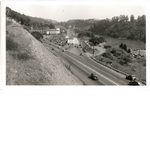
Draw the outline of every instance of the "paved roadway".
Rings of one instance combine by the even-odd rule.
[[[47,46],[49,50],[57,56],[61,58],[61,59],[65,61],[70,65],[70,69],[73,73],[74,74],[83,81],[85,85],[127,85],[128,83],[128,82],[125,78],[125,76],[112,70],[111,69],[106,67],[102,65],[97,63],[86,56],[87,55],[82,56],[78,56],[71,53],[67,51],[63,52],[61,51],[63,50],[55,47],[57,46],[45,44],[46,48]],[[97,75],[99,79],[98,81],[94,81],[88,78],[88,76],[92,73],[98,74]],[[54,50],[50,50],[53,48],[54,48]]]
[[[74,31],[72,29],[68,29],[67,32],[67,34],[70,39],[68,39],[68,43],[72,44],[73,43],[75,45],[79,45],[79,41],[78,40],[75,36]]]

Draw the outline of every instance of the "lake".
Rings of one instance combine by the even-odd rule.
[[[134,49],[146,49],[146,43],[145,43],[141,41],[134,40],[124,39],[119,39],[107,36],[101,36],[105,38],[109,45],[110,44],[112,46],[118,46],[122,43],[127,45],[127,48]]]

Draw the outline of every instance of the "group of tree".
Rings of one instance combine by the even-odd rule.
[[[6,16],[12,18],[16,21],[23,25],[30,26],[31,25],[31,21],[29,17],[23,14],[17,13],[19,12],[14,11],[7,7],[6,8]]]
[[[90,38],[94,37],[94,35],[91,31],[87,31],[83,30],[84,31],[80,30],[77,30],[79,31],[75,30],[76,32],[77,34],[78,32],[78,38],[84,37],[85,36]]]
[[[8,7],[6,7],[6,16],[10,18],[12,18],[19,23],[26,26],[31,26],[35,29],[49,28],[54,29],[55,27],[55,26],[52,21],[45,19],[34,17],[28,16],[24,14],[21,14],[13,10]]]
[[[106,42],[106,40],[102,37],[94,37],[96,36],[93,37],[89,40],[90,44],[91,42],[93,46],[95,46],[101,43]]]
[[[121,43],[119,46],[119,47],[123,49],[128,53],[132,52],[130,51],[132,50],[128,49],[126,44]]]
[[[126,38],[138,40],[140,40],[144,42],[146,41],[146,15],[138,16],[136,20],[133,14],[129,17],[125,15],[119,15],[121,16],[116,16],[111,19],[108,19],[108,18],[100,20],[92,24],[89,30],[96,34],[105,35],[111,36],[117,38],[121,37]]]
[[[42,39],[43,37],[44,36],[40,33],[36,31],[30,33],[38,40]]]

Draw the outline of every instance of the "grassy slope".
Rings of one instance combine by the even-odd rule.
[[[108,62],[112,62],[112,66],[117,69],[127,73],[129,74],[133,74],[134,75],[140,80],[146,82],[146,58],[144,57],[140,57],[134,58],[134,57],[129,55],[127,52],[122,49],[118,48],[111,48],[106,50],[105,55],[104,53],[100,55],[96,56],[96,60],[97,58],[99,61],[107,63]],[[112,51],[113,49],[117,51]]]
[[[22,26],[14,21],[7,19],[6,24],[6,84],[9,85],[79,85],[83,83],[77,79],[62,63],[61,60],[60,60],[46,49],[43,44],[36,40],[32,35],[22,28]]]

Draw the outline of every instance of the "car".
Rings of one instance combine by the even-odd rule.
[[[88,77],[93,80],[98,80],[98,78],[96,74],[90,73],[92,74]]]
[[[140,86],[141,84],[141,83],[135,80],[131,80],[133,81],[130,81],[128,85],[135,85]]]
[[[126,78],[128,80],[132,80],[130,81],[135,80],[136,80],[136,77],[133,75],[127,75]]]
[[[63,52],[65,52],[64,48],[62,51]]]

